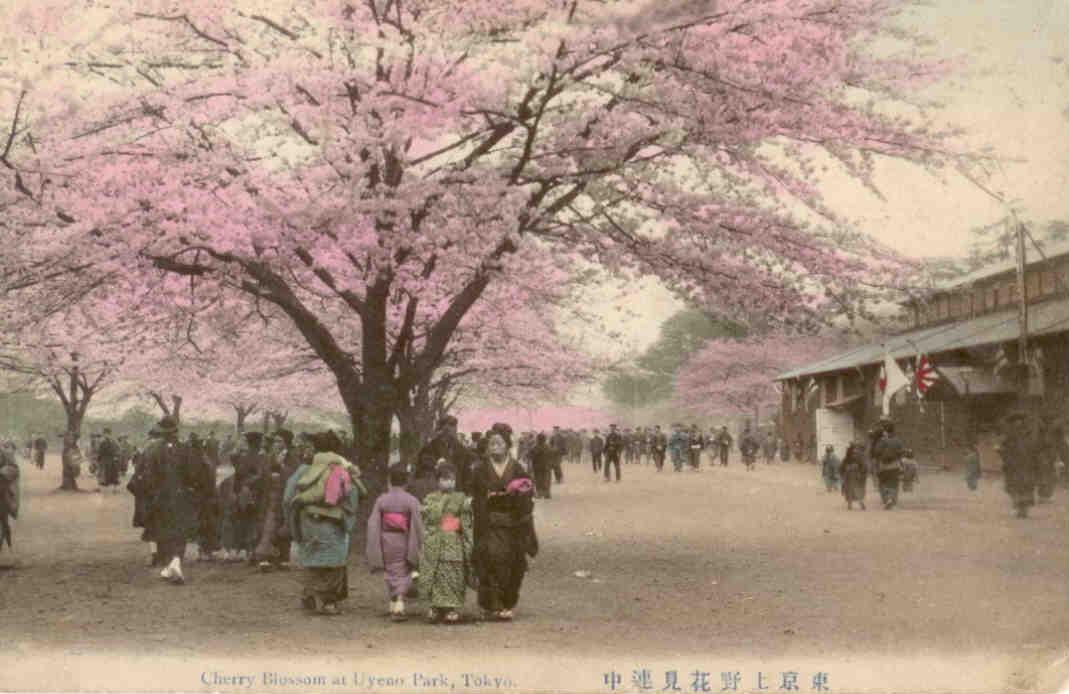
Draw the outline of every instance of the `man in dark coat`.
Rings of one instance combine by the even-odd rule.
[[[471,491],[471,470],[473,462],[473,457],[470,450],[461,442],[457,434],[457,427],[458,421],[456,417],[447,414],[439,423],[438,430],[435,435],[419,452],[417,460],[426,465],[428,474],[433,476],[438,461],[443,459],[456,470],[456,489],[470,495]]]
[[[689,447],[688,451],[689,457],[689,463],[692,470],[699,471],[701,463],[701,454],[706,442],[697,425],[692,425],[689,435]]]
[[[750,427],[748,421],[739,440],[739,449],[745,464],[748,470],[752,470],[755,463],[757,454],[760,449],[760,444]]]
[[[101,487],[111,487],[114,493],[118,493],[120,477],[120,452],[118,444],[112,437],[110,428],[105,428],[99,441],[97,451],[97,464],[100,470],[99,476]]]
[[[208,469],[192,452],[188,446],[179,443],[177,420],[167,415],[156,425],[161,437],[147,448],[145,458],[145,489],[148,499],[146,511],[151,520],[161,561],[167,563],[160,576],[176,585],[184,583],[182,563],[187,541],[195,538],[199,525],[200,503],[206,494],[211,483],[207,473]]]
[[[48,444],[46,438],[38,436],[33,442],[33,459],[34,465],[41,469],[43,469]]]
[[[667,437],[662,431],[660,425],[655,425],[650,444],[651,451],[656,470],[659,472],[663,470],[668,443]]]
[[[563,472],[561,463],[567,452],[567,441],[563,433],[558,426],[554,426],[552,435],[549,441],[549,445],[554,451],[556,455],[553,465],[553,471],[556,483],[559,484],[563,483]]]
[[[604,481],[610,482],[610,466],[615,466],[616,476],[616,481],[619,482],[621,473],[620,466],[620,458],[624,448],[625,444],[623,437],[617,430],[617,425],[611,424],[609,433],[606,437],[604,451],[605,455],[604,470]]]
[[[714,442],[718,452],[720,464],[724,466],[728,465],[728,461],[733,439],[726,426],[722,426],[720,430],[715,437]]]
[[[556,453],[547,443],[545,435],[540,432],[537,436],[535,444],[530,453],[531,467],[534,479],[535,489],[535,498],[551,499],[551,491],[553,463]]]
[[[589,443],[589,449],[591,454],[593,469],[596,475],[601,471],[602,463],[602,459],[604,448],[604,440],[601,436],[599,430],[595,429],[593,436]]]
[[[1018,518],[1027,518],[1029,507],[1035,504],[1035,497],[1037,474],[1036,447],[1026,414],[1014,413],[1007,419],[1003,438],[997,450],[1003,461],[1003,474],[1006,493],[1010,496]]]

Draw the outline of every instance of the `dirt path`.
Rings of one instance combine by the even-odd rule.
[[[133,501],[128,494],[56,494],[58,460],[51,457],[44,473],[24,464],[24,511],[15,528],[18,553],[1,555],[0,598],[4,621],[0,689],[222,690],[469,691],[500,688],[527,691],[665,691],[674,669],[680,692],[720,692],[739,671],[738,691],[788,692],[796,672],[798,691],[820,691],[822,672],[830,691],[936,691],[1055,690],[1058,681],[1069,683],[1069,523],[1064,490],[1025,521],[1013,519],[999,480],[984,480],[980,492],[970,493],[958,476],[929,471],[897,511],[880,511],[870,487],[868,512],[847,512],[840,496],[823,492],[815,465],[778,464],[748,473],[738,464],[697,473],[656,473],[647,466],[624,466],[624,483],[603,484],[586,466],[566,466],[566,482],[535,512],[543,550],[527,576],[516,623],[431,627],[416,619],[397,626],[386,620],[382,579],[368,575],[359,556],[350,569],[351,597],[339,619],[307,617],[299,609],[297,573],[260,574],[246,566],[190,563],[187,587],[166,586],[143,564],[148,551],[130,525]]]

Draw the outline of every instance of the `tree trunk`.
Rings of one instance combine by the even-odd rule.
[[[60,489],[66,491],[77,491],[78,488],[74,472],[72,456],[76,443],[80,437],[82,418],[78,412],[67,409],[66,431],[63,441],[61,456],[62,479]]]
[[[172,404],[168,405],[166,398],[161,392],[149,391],[149,395],[157,404],[164,416],[170,416],[180,423],[181,412],[181,408],[183,401],[183,396],[172,394],[171,399]]]
[[[244,434],[247,418],[251,413],[255,411],[256,407],[252,406],[232,405],[236,414],[236,430],[239,437]]]
[[[418,424],[418,416],[414,407],[410,406],[399,407],[396,414],[399,425],[399,445],[400,463],[413,466],[417,461],[417,457],[423,442]]]
[[[271,412],[270,414],[271,418],[274,422],[274,427],[276,431],[284,427],[285,424],[288,419],[288,413]]]

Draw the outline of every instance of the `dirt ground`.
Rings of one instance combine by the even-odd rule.
[[[672,672],[680,692],[796,691],[1056,691],[1069,685],[1069,520],[1065,490],[1026,520],[1014,519],[999,479],[984,479],[978,492],[969,492],[959,475],[923,469],[919,488],[892,511],[883,511],[870,485],[868,511],[847,511],[840,495],[825,493],[814,465],[779,463],[748,472],[738,463],[694,473],[655,472],[650,466],[624,466],[624,482],[603,484],[587,466],[565,465],[565,483],[535,509],[542,550],[527,576],[515,623],[433,627],[416,618],[400,625],[388,621],[382,579],[368,573],[358,552],[350,567],[351,596],[341,617],[308,617],[298,606],[298,571],[263,574],[245,565],[188,562],[186,586],[170,586],[144,565],[148,550],[130,525],[133,503],[129,494],[57,493],[59,460],[51,456],[43,472],[23,463],[23,511],[15,528],[16,552],[0,554],[0,615],[0,690],[271,691],[672,691]]]

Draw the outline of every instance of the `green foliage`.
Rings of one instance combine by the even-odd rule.
[[[673,380],[676,373],[689,357],[711,339],[729,337],[739,338],[748,334],[744,325],[712,316],[698,309],[686,309],[671,316],[661,325],[659,338],[636,361],[636,369],[632,372],[615,373],[603,382],[602,389],[607,398],[620,406],[637,407],[651,403],[665,400],[671,396]]]

